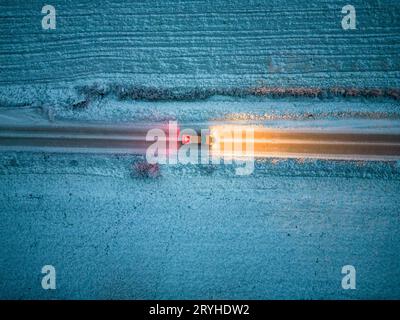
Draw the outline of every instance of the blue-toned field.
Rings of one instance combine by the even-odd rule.
[[[400,161],[355,161],[292,159],[257,159],[254,174],[236,177],[230,165],[162,165],[159,177],[138,177],[132,169],[140,157],[131,155],[78,154],[12,151],[0,149],[0,299],[400,299]],[[204,0],[82,1],[50,0],[57,13],[56,30],[42,30],[42,1],[0,0],[0,129],[8,125],[57,125],[70,123],[149,123],[176,120],[183,126],[201,127],[213,121],[260,124],[274,128],[355,129],[400,134],[400,2],[396,0],[351,0],[357,11],[357,29],[344,31],[341,26],[343,1],[331,0]],[[41,267],[50,264],[57,269],[57,290],[42,290]],[[343,265],[353,265],[357,271],[357,290],[342,290]]]
[[[0,261],[1,298],[54,298],[217,299],[269,299],[398,298],[400,294],[399,225],[399,208],[400,168],[398,162],[383,164],[369,162],[270,160],[258,162],[254,174],[246,177],[236,177],[230,167],[188,166],[168,166],[161,168],[161,178],[149,179],[131,176],[131,165],[136,159],[131,156],[58,155],[18,153],[7,153],[2,156],[0,171],[1,176],[0,209],[2,215]],[[57,289],[46,291],[41,288],[41,266],[53,264],[57,271]],[[357,272],[357,290],[343,290],[341,268],[348,264],[355,265]]]

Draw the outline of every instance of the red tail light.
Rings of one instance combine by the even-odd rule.
[[[183,135],[182,138],[182,144],[189,144],[191,141],[191,137],[188,135]]]

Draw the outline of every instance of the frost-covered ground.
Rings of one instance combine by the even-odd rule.
[[[164,88],[185,90],[187,97],[196,96],[196,90],[215,89],[229,92],[230,88],[281,87],[303,87],[326,88],[344,87],[367,88],[399,88],[400,68],[399,48],[400,34],[400,9],[398,0],[351,0],[357,14],[357,29],[344,31],[341,26],[343,1],[333,0],[251,0],[205,0],[89,1],[56,0],[48,2],[56,8],[57,20],[56,30],[41,30],[43,1],[1,0],[0,5],[0,100],[2,105],[78,104],[82,97],[76,87],[97,83],[114,85],[121,90],[139,90],[152,87],[153,94]]]
[[[400,165],[398,161],[377,162],[280,159],[256,160],[256,171],[251,176],[235,176],[232,166],[162,166],[160,177],[146,178],[132,174],[132,165],[141,159],[133,155],[58,154],[2,151],[0,157],[0,298],[202,298],[240,299],[297,298],[400,298]],[[103,123],[111,124],[163,122],[174,119],[184,126],[204,127],[214,121],[253,123],[279,128],[305,127],[323,130],[327,127],[350,130],[367,130],[398,134],[400,126],[400,2],[396,0],[351,0],[357,11],[357,30],[344,31],[341,27],[341,9],[347,2],[332,0],[243,0],[49,1],[57,10],[57,30],[41,30],[43,1],[0,0],[0,126],[11,125]],[[41,267],[46,264],[55,265],[57,272],[57,291],[41,289]],[[357,272],[357,290],[341,290],[341,267],[348,264],[355,265]]]
[[[264,123],[269,126],[288,121],[294,126],[313,126],[317,123],[326,120],[333,121],[337,120],[350,122],[364,120],[372,126],[380,121],[373,122],[370,120],[378,120],[398,123],[400,119],[400,104],[397,100],[386,99],[335,98],[330,99],[308,98],[290,98],[240,97],[214,96],[204,100],[182,101],[145,101],[141,100],[121,101],[111,97],[94,99],[87,107],[77,108],[54,105],[47,105],[39,107],[28,106],[20,107],[1,107],[0,112],[0,124],[7,125],[51,124],[56,125],[61,122],[78,123],[87,122],[116,124],[129,123],[143,123],[166,122],[174,119],[180,123],[195,125],[214,121],[252,123]]]
[[[400,168],[399,163],[325,161],[267,160],[257,162],[255,174],[245,177],[236,177],[229,166],[166,166],[161,168],[161,176],[157,178],[143,178],[131,176],[131,164],[139,159],[129,156],[75,155],[2,153],[0,167],[0,209],[1,215],[0,280],[0,298],[238,298],[266,299],[271,298],[399,298],[400,294],[400,239],[399,208]],[[41,266],[52,263],[57,269],[57,290],[44,291],[40,286]],[[341,267],[349,263],[357,268],[357,290],[341,290]]]
[[[0,289],[0,298],[70,298],[74,299],[97,298],[269,299],[320,298],[395,298],[400,298],[400,196],[400,161],[338,161],[295,159],[258,159],[254,174],[242,177],[234,175],[234,167],[222,165],[166,165],[161,167],[161,176],[154,178],[141,177],[132,169],[140,157],[129,155],[59,154],[2,151],[0,155]],[[188,103],[157,103],[149,112],[159,112],[161,119],[193,120],[193,115],[202,120],[213,113],[217,118],[257,122],[276,127],[304,127],[324,130],[327,126],[341,128],[399,133],[399,118],[396,106],[391,102],[354,104],[346,101],[321,106],[318,101],[274,102],[250,103],[229,101],[217,102]],[[42,124],[78,123],[90,119],[90,110],[99,110],[93,116],[93,120],[117,123],[139,118],[146,113],[135,113],[129,106],[93,108],[78,111],[58,110],[52,116],[35,108],[3,109],[0,124]],[[41,287],[41,267],[47,264],[55,265],[57,272],[57,290],[44,291]],[[357,290],[344,291],[341,287],[341,267],[348,264],[355,265],[357,272]]]

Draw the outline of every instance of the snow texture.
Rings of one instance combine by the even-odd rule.
[[[6,153],[1,157],[0,174],[0,210],[2,214],[0,258],[0,298],[80,299],[121,298],[150,299],[317,299],[399,298],[400,292],[399,231],[399,211],[400,165],[396,162],[311,161],[271,159],[258,162],[254,175],[238,178],[228,166],[162,166],[158,177],[132,176],[132,164],[140,162],[140,157],[121,156]],[[41,267],[46,264],[54,265],[58,273],[57,291],[45,291],[40,287]],[[349,263],[357,268],[357,290],[342,290],[341,285],[341,267]]]
[[[400,162],[383,162],[276,159],[257,160],[254,174],[239,178],[231,165],[180,165],[146,169],[142,158],[128,155],[59,154],[19,152],[1,152],[0,157],[0,299],[98,299],[103,298],[168,299],[337,299],[400,299],[400,293]],[[99,122],[154,122],[174,119],[186,125],[203,125],[215,121],[257,122],[277,127],[306,126],[323,129],[326,125],[365,129],[373,123],[372,128],[398,133],[400,114],[400,2],[396,0],[351,0],[357,11],[357,29],[345,31],[341,28],[342,8],[347,2],[332,0],[201,0],[85,1],[51,0],[57,11],[57,30],[41,30],[43,1],[0,0],[0,124],[20,124]],[[40,285],[42,265],[53,264],[57,271],[57,290],[43,290]],[[357,290],[343,290],[341,268],[349,263],[357,269]]]
[[[356,7],[357,21],[356,30],[343,30],[341,26],[343,2],[334,0],[267,0],[225,0],[213,1],[207,0],[185,1],[163,0],[135,1],[75,1],[57,0],[51,1],[57,12],[56,30],[41,30],[43,1],[1,0],[0,5],[0,105],[11,106],[51,104],[78,104],[82,102],[76,92],[77,88],[96,85],[117,87],[119,92],[134,92],[133,97],[164,97],[167,89],[183,92],[187,99],[209,94],[215,91],[231,95],[249,88],[333,88],[368,88],[399,89],[400,69],[399,47],[400,33],[400,3],[396,0],[355,0],[350,3]],[[384,93],[398,97],[399,93]]]

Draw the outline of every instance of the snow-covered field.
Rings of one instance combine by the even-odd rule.
[[[365,121],[373,126],[380,123],[369,120],[379,120],[387,123],[386,129],[390,130],[400,119],[400,104],[397,100],[385,99],[335,98],[329,99],[307,98],[290,98],[242,97],[215,96],[204,100],[182,101],[145,101],[141,100],[121,101],[111,97],[94,99],[86,108],[73,108],[57,105],[44,105],[40,107],[29,106],[19,107],[4,107],[0,109],[0,125],[30,125],[68,123],[101,123],[116,124],[167,122],[171,120],[175,120],[182,124],[197,126],[215,121],[222,122],[263,123],[269,126],[284,126],[286,120],[293,126],[315,126],[325,121],[332,121],[332,126],[337,119],[341,123],[348,122],[348,127],[356,126],[358,121]]]
[[[400,161],[348,161],[289,159],[257,159],[254,174],[239,177],[229,165],[186,165],[162,166],[159,177],[141,177],[132,168],[142,158],[131,155],[77,154],[10,151],[0,151],[0,298],[15,299],[84,298],[267,299],[400,298]],[[357,11],[357,29],[344,31],[341,27],[343,1],[333,0],[202,0],[84,1],[52,0],[48,2],[57,9],[57,30],[41,30],[43,1],[0,0],[0,126],[49,125],[92,123],[113,125],[177,121],[184,126],[205,127],[214,121],[260,124],[275,128],[333,128],[398,134],[400,130],[400,2],[396,0],[351,0]],[[40,269],[49,263],[57,269],[57,290],[42,290]],[[343,290],[341,268],[349,263],[357,269],[357,290]]]
[[[130,156],[75,155],[2,153],[0,168],[1,187],[0,191],[1,233],[0,262],[0,298],[226,298],[252,298],[257,299],[280,298],[398,298],[400,294],[400,261],[398,257],[400,242],[399,205],[400,163],[326,161],[266,160],[257,163],[255,174],[238,178],[228,166],[166,166],[161,168],[161,176],[157,178],[143,178],[131,176],[132,163],[139,160]],[[44,291],[40,286],[41,266],[52,263],[57,269],[57,290]],[[352,263],[357,269],[357,290],[342,290],[341,285],[341,267]]]
[[[140,90],[150,88],[153,94],[165,88],[186,90],[188,97],[195,96],[197,91],[207,88],[225,90],[232,88],[279,87],[311,87],[320,88],[349,87],[399,88],[400,70],[399,46],[400,36],[400,5],[398,0],[354,0],[350,2],[357,10],[357,29],[344,31],[341,26],[343,1],[334,0],[250,0],[203,0],[89,1],[49,0],[56,9],[57,21],[56,30],[41,30],[43,1],[1,0],[0,5],[0,100],[2,105],[15,105],[71,104],[78,103],[82,97],[75,88],[96,83],[114,85],[121,90]]]

